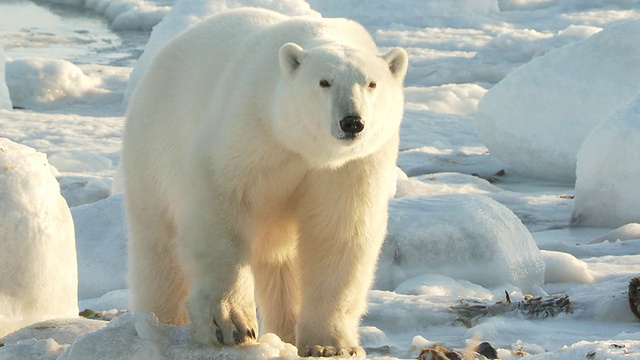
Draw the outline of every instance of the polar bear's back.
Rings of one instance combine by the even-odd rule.
[[[127,192],[131,194],[141,192],[148,196],[157,197],[163,204],[182,197],[174,192],[179,186],[180,175],[184,172],[194,140],[216,97],[215,90],[219,87],[220,79],[232,63],[229,55],[236,54],[246,39],[268,26],[286,19],[283,15],[268,11],[247,10],[226,13],[212,17],[173,39],[159,51],[152,61],[132,97],[128,108],[122,153]]]
[[[146,199],[153,198],[157,200],[156,206],[178,208],[184,196],[181,192],[185,185],[188,163],[193,160],[194,154],[212,151],[203,145],[215,147],[216,159],[239,155],[220,153],[233,148],[225,142],[238,138],[251,139],[261,138],[260,144],[266,144],[265,137],[269,137],[268,128],[248,121],[237,121],[241,118],[264,119],[271,115],[272,95],[280,75],[278,52],[283,43],[294,42],[306,49],[328,42],[339,43],[346,46],[363,48],[377,54],[376,46],[366,29],[351,20],[296,17],[289,17],[264,9],[243,9],[226,12],[208,19],[176,37],[158,52],[132,97],[128,110],[122,155],[127,192]]]

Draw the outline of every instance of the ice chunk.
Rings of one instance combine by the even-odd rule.
[[[253,344],[234,347],[212,347],[195,343],[191,338],[188,326],[178,327],[159,323],[153,315],[148,313],[124,314],[112,320],[107,327],[80,338],[61,355],[57,360],[90,359],[128,360],[133,359],[164,359],[166,354],[171,354],[171,359],[271,359],[280,357],[297,358],[297,349],[292,345],[284,343],[275,335],[266,334],[261,337],[258,344]]]
[[[631,223],[620,227],[605,234],[589,242],[591,244],[601,243],[605,241],[614,242],[618,240],[622,241],[633,240],[640,240],[640,223]]]
[[[640,223],[640,140],[640,93],[634,100],[618,109],[593,129],[584,142],[578,154],[576,187],[574,205],[571,216],[572,225],[599,227],[617,227],[630,223]]]
[[[3,338],[0,338],[0,342],[6,345],[13,344],[17,344],[26,340],[33,339],[39,340],[52,339],[58,344],[63,345],[69,345],[76,341],[79,337],[98,330],[106,326],[107,322],[100,320],[94,320],[80,317],[74,318],[48,320],[36,323],[25,327],[10,334]],[[0,359],[5,359],[3,355],[0,351]],[[24,353],[22,357],[16,357],[19,359],[25,359]]]
[[[546,263],[545,278],[545,283],[589,283],[593,282],[593,277],[591,273],[587,268],[587,264],[583,261],[570,254],[562,252],[542,250],[541,252]]]
[[[382,250],[377,273],[376,289],[392,290],[405,280],[420,274],[438,274],[469,281],[485,287],[512,284],[526,291],[531,291],[544,284],[545,263],[531,235],[517,217],[504,206],[487,197],[479,195],[444,195],[438,196],[405,198],[392,200],[390,204],[388,235]]]
[[[78,255],[78,294],[80,299],[97,298],[106,293],[113,290],[118,290],[126,288],[127,260],[127,231],[123,205],[122,194],[118,194],[91,204],[74,207],[72,213],[76,226],[77,249]]]
[[[44,154],[37,152],[33,149],[0,137],[0,217],[0,337],[25,325],[52,318],[77,316],[77,270],[75,242],[73,221],[67,204],[60,193],[60,189]]]
[[[0,109],[11,109],[12,105],[8,89],[6,84],[5,75],[5,59],[3,51],[2,46],[0,46]]]
[[[85,75],[82,70],[75,65],[65,60],[37,58],[21,59],[6,62],[6,80],[13,106],[30,107],[38,104],[58,101],[67,98],[78,98],[94,93],[105,93],[104,89],[99,88],[103,81],[98,77]]]
[[[535,59],[512,72],[488,92],[480,103],[474,118],[474,123],[482,140],[493,155],[519,172],[530,176],[572,183],[576,177],[576,159],[579,148],[593,127],[618,107],[630,101],[640,90],[640,36],[640,19],[609,27],[585,40],[567,45]]]

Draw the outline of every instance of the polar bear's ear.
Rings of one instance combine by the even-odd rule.
[[[408,67],[408,55],[404,49],[400,48],[394,48],[388,53],[382,56],[387,63],[392,74],[398,79],[402,81],[406,75]]]
[[[290,42],[282,45],[279,51],[279,60],[281,71],[285,74],[291,74],[300,66],[302,57],[304,52],[304,49],[298,45]]]

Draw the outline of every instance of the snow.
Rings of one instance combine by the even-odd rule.
[[[6,84],[5,75],[5,62],[4,51],[0,45],[0,109],[11,109],[12,105],[9,92]]]
[[[102,79],[96,76],[91,77],[84,74],[81,69],[68,61],[56,59],[33,58],[10,61],[6,63],[6,81],[14,107],[29,108],[36,104],[53,102],[69,98],[80,98],[100,91],[96,88],[101,84]]]
[[[175,327],[159,324],[151,314],[121,314],[128,308],[126,235],[118,175],[125,100],[156,49],[185,29],[218,12],[241,5],[264,6],[290,15],[341,16],[358,20],[368,28],[383,51],[402,45],[410,55],[410,68],[405,87],[406,109],[402,127],[395,199],[391,200],[389,239],[379,262],[377,289],[369,292],[369,310],[360,327],[361,341],[371,359],[415,359],[423,348],[440,344],[448,348],[465,348],[486,340],[495,346],[503,359],[519,359],[516,350],[528,353],[523,359],[636,359],[640,354],[640,330],[628,304],[626,290],[630,279],[640,274],[640,221],[637,217],[638,185],[638,40],[640,0],[444,0],[417,2],[408,0],[352,2],[333,0],[236,0],[232,1],[138,0],[52,0],[48,2],[0,1],[0,47],[4,49],[0,70],[0,135],[45,154],[51,166],[39,167],[42,176],[30,176],[25,185],[48,178],[49,185],[37,199],[62,196],[68,201],[75,226],[78,272],[78,294],[64,290],[74,301],[68,311],[27,320],[32,324],[0,339],[0,359],[116,359],[147,358],[194,359],[297,358],[295,348],[271,334],[262,334],[259,344],[240,348],[205,348],[190,341],[189,326]],[[491,304],[505,300],[505,290],[515,302],[527,295],[567,294],[573,305],[573,313],[535,320],[510,313],[484,317],[467,329],[449,309],[464,299]],[[34,262],[4,252],[0,252],[0,287],[7,268],[44,270],[48,258],[60,260],[61,266],[43,273],[49,278],[44,288],[67,289],[51,277],[62,276],[77,260],[70,252],[46,251]],[[5,200],[20,195],[32,203],[37,198],[15,190],[9,198],[0,189],[0,216],[17,216]],[[612,223],[575,222],[571,227],[572,211]],[[100,312],[102,321],[77,317],[77,307]],[[503,121],[498,131],[478,122],[489,117]],[[39,296],[42,311],[56,304],[50,296]],[[11,229],[12,222],[1,220],[0,234]],[[34,282],[10,281],[10,286],[35,286]],[[46,161],[44,155],[24,150],[32,158]],[[10,248],[35,251],[18,242]],[[526,169],[517,168],[513,161],[524,160]],[[564,162],[559,171],[547,161]],[[6,306],[0,306],[0,317],[8,315]],[[35,212],[38,208],[32,204],[23,211]],[[505,145],[502,153],[491,141]]]
[[[640,94],[629,103],[620,107],[607,117],[592,130],[580,148],[577,157],[577,175],[575,200],[570,222],[574,225],[587,226],[616,227],[635,222],[640,222],[640,150],[640,143],[636,140],[640,138]]]
[[[640,21],[630,21],[607,29],[580,42],[573,43],[539,57],[510,73],[505,79],[488,91],[480,103],[474,118],[479,135],[492,154],[518,172],[530,176],[570,183],[575,182],[576,162],[578,150],[592,128],[616,108],[629,101],[640,91],[640,68],[634,65],[640,61],[640,39],[636,35],[640,30]]]
[[[68,206],[60,194],[59,186],[53,174],[54,170],[47,162],[46,155],[26,146],[15,143],[5,138],[0,137],[0,198],[2,202],[0,209],[0,290],[0,337],[31,323],[50,318],[73,316],[77,314],[77,274],[75,240],[71,215]]]
[[[408,197],[390,201],[388,233],[380,257],[374,289],[393,290],[403,281],[421,274],[437,274],[468,281],[488,288],[510,283],[527,292],[538,292],[544,281],[544,262],[539,250],[530,234],[517,217],[504,206],[487,197],[467,194],[417,197]]]
[[[80,300],[98,298],[108,292],[126,288],[127,260],[126,254],[127,248],[127,233],[122,194],[118,194],[96,202],[72,208],[73,219],[76,226],[75,232],[77,241],[79,291],[78,296]]]

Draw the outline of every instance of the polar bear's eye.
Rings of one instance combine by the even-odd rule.
[[[369,83],[368,87],[372,89],[375,89],[377,87],[377,83],[372,81],[372,82]]]
[[[324,80],[320,80],[319,85],[324,88],[327,88],[331,86],[331,83],[330,85],[329,81],[322,79]]]

